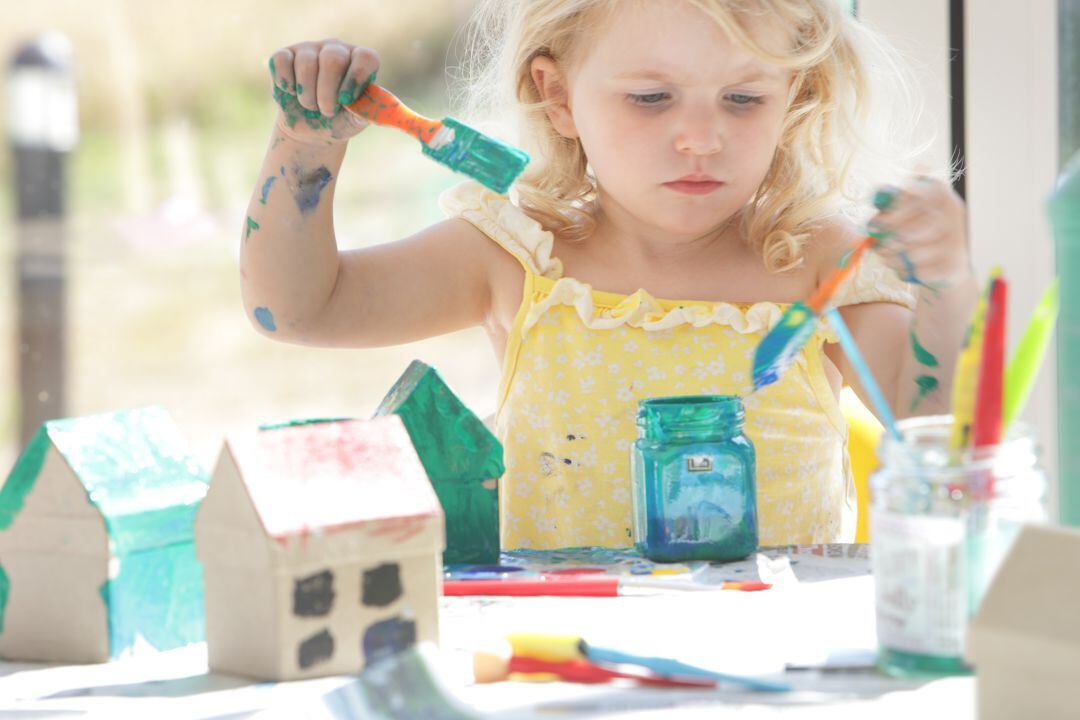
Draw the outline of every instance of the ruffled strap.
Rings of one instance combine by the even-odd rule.
[[[439,199],[440,207],[448,218],[461,218],[469,222],[515,257],[530,273],[556,280],[562,276],[562,263],[551,255],[555,236],[510,201],[506,196],[498,194],[473,181],[469,181],[443,191]]]
[[[530,307],[523,321],[522,332],[527,333],[549,309],[560,305],[573,307],[583,324],[591,330],[611,330],[625,325],[653,332],[668,330],[684,324],[699,327],[716,324],[729,327],[741,334],[765,332],[777,322],[782,314],[781,306],[771,302],[759,302],[745,308],[727,302],[681,305],[667,309],[656,299],[643,289],[627,296],[614,307],[597,307],[594,302],[591,286],[571,278],[562,278],[555,283],[545,297]]]
[[[875,302],[888,302],[902,305],[913,311],[916,305],[916,297],[909,284],[904,282],[894,270],[890,267],[873,251],[867,252],[852,274],[841,286],[834,297],[835,307]]]

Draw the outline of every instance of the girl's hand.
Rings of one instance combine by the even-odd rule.
[[[966,205],[947,183],[934,179],[921,177],[896,191],[891,203],[869,220],[868,227],[872,232],[883,234],[883,240],[874,248],[880,255],[905,281],[933,288],[952,286],[972,276],[972,269],[966,230]]]
[[[300,142],[313,143],[344,143],[370,123],[343,109],[342,105],[355,101],[379,68],[379,57],[373,50],[332,39],[315,42],[303,42],[279,49],[272,56],[269,62],[275,100],[281,109],[277,119],[277,126],[284,135]]]

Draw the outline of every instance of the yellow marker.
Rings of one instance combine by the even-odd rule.
[[[530,633],[516,633],[508,636],[507,639],[512,649],[512,655],[520,657],[527,657],[547,662],[567,662],[582,659],[584,655],[581,649],[582,638],[578,636],[549,635]]]
[[[986,289],[980,296],[966,334],[963,348],[957,358],[953,379],[952,406],[953,422],[949,448],[956,453],[968,447],[974,418],[975,400],[985,327],[985,318],[990,288],[995,278],[1000,277],[1001,269],[997,267],[992,270]]]

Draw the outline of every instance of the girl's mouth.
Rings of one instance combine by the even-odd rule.
[[[662,185],[676,192],[691,195],[707,195],[721,188],[725,183],[714,179],[681,179],[675,181],[667,182]]]

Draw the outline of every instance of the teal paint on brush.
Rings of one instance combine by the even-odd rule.
[[[755,391],[777,381],[782,373],[791,363],[805,344],[817,329],[817,323],[813,321],[813,311],[801,300],[791,306],[776,325],[761,341],[755,351],[752,373]]]
[[[374,83],[370,83],[366,90],[356,102],[345,106],[347,110],[375,124],[397,128],[413,136],[421,142],[424,154],[455,171],[466,175],[497,192],[504,194],[530,161],[528,155],[522,151],[483,134],[453,118],[447,117],[440,121],[420,115],[403,104],[396,96]]]
[[[522,151],[488,136],[448,116],[443,121],[444,126],[454,129],[454,140],[437,149],[425,144],[422,153],[453,170],[469,176],[496,192],[505,193],[528,164],[529,156]]]

